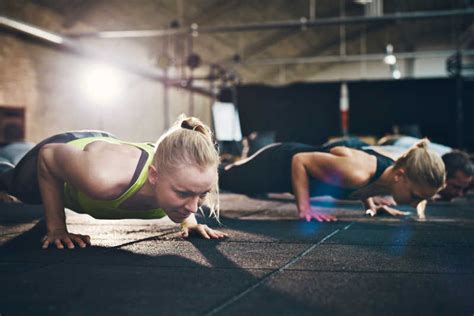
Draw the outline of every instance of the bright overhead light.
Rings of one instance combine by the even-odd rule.
[[[392,75],[392,77],[395,79],[399,79],[401,78],[401,74],[400,70],[397,69],[393,70]]]
[[[103,104],[113,101],[118,97],[123,88],[124,74],[119,70],[111,66],[100,64],[96,64],[84,69],[81,80],[81,89],[83,92],[91,101]]]
[[[392,54],[388,55],[386,55],[383,60],[385,64],[392,65],[396,64],[396,57]]]
[[[392,44],[387,44],[386,47],[386,55],[383,60],[384,60],[384,63],[390,65],[395,65],[396,63],[396,58],[393,53],[393,51],[394,49]]]

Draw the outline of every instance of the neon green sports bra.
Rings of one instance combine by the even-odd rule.
[[[111,137],[88,137],[71,141],[67,143],[83,149],[89,144],[96,141],[103,141],[115,144],[127,144],[138,148],[146,152],[148,156],[146,161],[136,180],[124,193],[114,200],[96,200],[89,197],[66,182],[64,188],[64,203],[65,207],[79,213],[84,213],[98,219],[155,219],[167,216],[163,209],[138,210],[134,211],[121,209],[120,205],[139,190],[143,185],[147,179],[149,166],[152,162],[154,154],[154,146],[149,143],[134,143],[122,141]]]

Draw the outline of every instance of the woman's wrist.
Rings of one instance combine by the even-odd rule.
[[[183,227],[189,226],[192,225],[196,225],[198,224],[196,219],[194,215],[195,214],[191,214],[185,219],[181,222],[180,226]]]
[[[307,213],[311,211],[311,207],[309,203],[304,203],[306,204],[298,205],[297,209],[299,214],[303,214]]]
[[[67,227],[65,225],[63,226],[49,226],[48,224],[47,229],[47,233],[50,234],[64,233],[68,233]]]
[[[375,210],[376,208],[376,206],[372,198],[370,198],[372,197],[368,198],[362,201],[366,209],[371,209]]]

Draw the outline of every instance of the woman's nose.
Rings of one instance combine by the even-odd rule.
[[[199,198],[197,195],[196,197],[190,198],[185,205],[185,209],[189,212],[192,213],[196,213],[198,208],[198,204]]]

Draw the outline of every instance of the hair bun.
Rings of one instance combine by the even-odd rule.
[[[430,142],[428,138],[424,138],[422,139],[415,144],[415,147],[418,148],[427,149],[429,145]]]
[[[207,136],[211,137],[212,134],[208,127],[197,118],[195,117],[189,117],[184,114],[180,114],[177,121],[177,126],[181,127],[181,128],[199,132]]]

